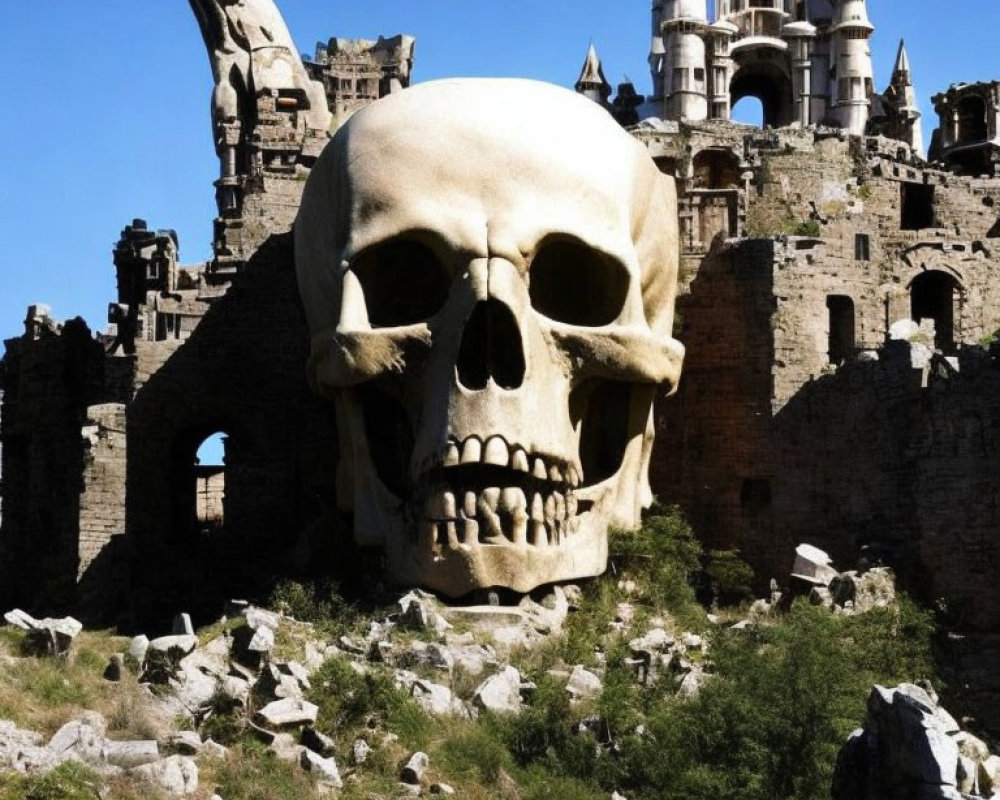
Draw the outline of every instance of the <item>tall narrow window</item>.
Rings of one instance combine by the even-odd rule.
[[[868,234],[860,233],[855,235],[855,260],[860,261],[870,261],[870,239]]]
[[[829,316],[828,357],[829,363],[838,365],[851,358],[856,350],[855,325],[855,309],[853,300],[849,296],[832,295],[827,298],[827,305]]]

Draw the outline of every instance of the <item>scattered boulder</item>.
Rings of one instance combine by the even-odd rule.
[[[801,544],[796,549],[792,573],[792,577],[802,580],[810,584],[822,586],[828,586],[838,573],[832,566],[830,556],[822,550],[809,544]]]
[[[190,758],[183,756],[170,756],[166,760],[140,766],[129,772],[152,785],[160,788],[169,793],[177,795],[189,795],[197,791],[199,784],[199,772],[196,763]]]
[[[521,705],[521,698],[520,694],[521,682],[520,674],[516,668],[508,666],[486,680],[476,690],[472,701],[475,706],[483,710],[499,714],[509,714],[518,712]]]
[[[599,676],[586,669],[580,664],[573,668],[565,689],[574,700],[586,699],[600,694],[603,688],[603,684]]]
[[[915,797],[930,800],[958,800],[962,797],[993,796],[993,781],[1000,759],[990,755],[986,744],[962,731],[953,717],[942,708],[931,693],[914,684],[903,684],[892,690],[877,685],[871,692],[864,727],[853,733],[839,755],[833,781],[833,800],[910,800]]]
[[[295,698],[286,698],[268,704],[258,711],[255,718],[258,723],[277,729],[304,725],[311,725],[315,723],[319,710],[317,706],[304,700]]]
[[[300,761],[302,768],[313,774],[318,782],[323,785],[338,789],[342,788],[343,784],[337,765],[333,757],[324,757],[305,747],[301,752]]]
[[[401,774],[401,780],[405,783],[412,785],[419,785],[425,773],[429,766],[430,761],[429,756],[425,753],[418,751],[412,755],[403,768]]]

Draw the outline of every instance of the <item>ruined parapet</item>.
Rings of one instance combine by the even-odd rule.
[[[330,110],[334,118],[334,128],[339,127],[357,110],[391,93],[409,87],[414,63],[415,39],[407,35],[397,35],[390,38],[380,37],[374,42],[363,39],[330,38],[327,43],[317,43],[314,60],[305,62],[305,66],[312,78],[323,85]]]
[[[962,174],[994,176],[1000,175],[1000,81],[953,84],[948,90],[931,97],[935,110],[940,119],[939,128],[935,131],[929,151],[930,160],[943,162]]]

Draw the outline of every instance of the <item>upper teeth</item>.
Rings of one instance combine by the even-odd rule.
[[[548,457],[537,455],[531,455],[521,446],[508,444],[501,436],[492,436],[484,442],[478,437],[472,436],[461,442],[450,440],[444,452],[441,463],[445,468],[471,464],[483,464],[511,468],[519,472],[530,473],[537,480],[566,485],[573,489],[581,485],[582,477],[580,471],[575,465],[561,461],[557,462]]]

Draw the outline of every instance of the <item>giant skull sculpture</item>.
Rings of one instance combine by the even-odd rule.
[[[390,579],[458,597],[477,589],[506,587],[522,593],[547,583],[600,574],[606,567],[608,526],[635,526],[651,497],[646,476],[652,443],[652,403],[657,384],[677,384],[684,350],[671,336],[678,258],[675,190],[639,145],[597,105],[563,89],[529,81],[469,79],[423,84],[379,101],[356,114],[325,149],[307,183],[296,227],[296,256],[300,287],[312,335],[311,380],[317,390],[336,399],[342,451],[337,487],[341,506],[353,512],[357,542],[385,546]]]

